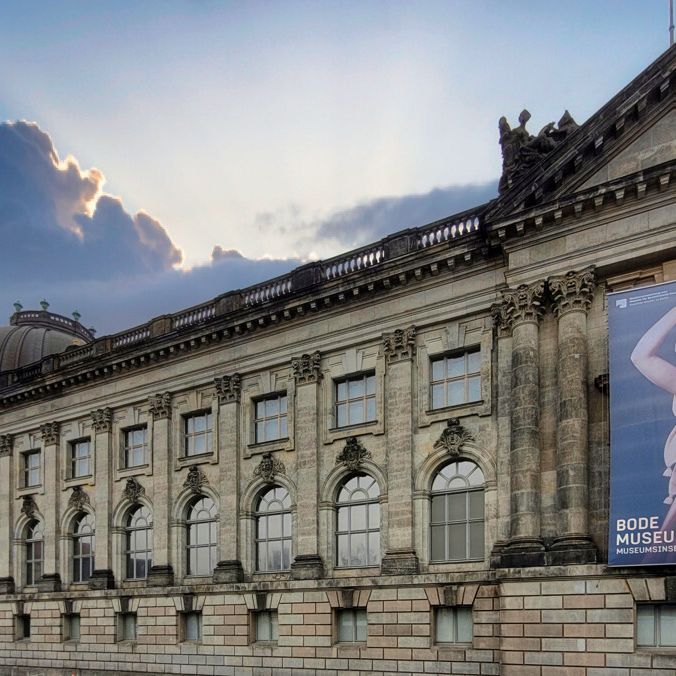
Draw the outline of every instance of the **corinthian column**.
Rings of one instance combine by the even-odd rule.
[[[544,280],[504,292],[504,312],[512,332],[512,355],[510,413],[510,537],[503,559],[505,566],[544,565],[544,548],[540,534],[540,440],[539,417],[539,322],[543,309]]]
[[[43,591],[60,591],[61,583],[58,565],[57,543],[60,533],[59,523],[61,486],[60,463],[60,426],[58,421],[42,424],[40,428],[43,444],[42,450],[44,462],[44,507],[43,511],[44,521],[44,558],[42,578],[38,582],[38,590]]]
[[[557,485],[558,535],[552,547],[551,561],[557,564],[595,562],[596,550],[589,535],[588,522],[588,415],[587,388],[587,314],[592,302],[595,285],[593,269],[589,268],[580,272],[570,272],[563,276],[549,278],[548,283],[554,302],[554,311],[558,319],[558,351],[557,370],[558,392],[557,459]]]
[[[0,505],[6,517],[0,522],[0,594],[7,593],[14,593],[15,587],[14,579],[12,575],[12,560],[11,562],[14,516],[13,518],[12,482],[13,474],[11,470],[13,443],[13,436],[9,434],[0,434]]]

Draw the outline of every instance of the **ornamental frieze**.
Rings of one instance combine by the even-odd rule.
[[[241,391],[241,378],[240,374],[236,373],[231,376],[216,377],[214,381],[219,402],[221,404],[240,401]]]
[[[97,409],[91,412],[92,425],[95,432],[100,433],[110,432],[112,429],[113,412],[109,407]]]
[[[503,291],[503,302],[505,306],[504,311],[508,323],[512,328],[517,324],[524,322],[537,322],[544,310],[543,303],[545,284],[542,279],[530,284],[523,284],[512,290]]]
[[[356,437],[349,437],[343,449],[336,459],[336,465],[342,464],[348,469],[352,471],[358,470],[365,461],[371,459],[371,454]]]
[[[56,421],[45,423],[40,426],[40,431],[44,445],[58,444],[59,442],[60,424]]]
[[[81,486],[77,486],[73,487],[72,492],[68,501],[68,506],[78,511],[82,511],[86,505],[90,505],[90,499],[88,494],[83,490]]]
[[[271,453],[265,453],[257,467],[254,470],[253,474],[254,478],[259,478],[268,483],[273,482],[275,475],[285,474],[285,467],[282,461],[273,458]]]
[[[405,329],[398,329],[391,333],[387,333],[383,335],[382,342],[383,352],[386,358],[387,363],[391,363],[402,360],[412,359],[415,353],[415,343],[416,331],[415,326],[411,326]]]
[[[321,377],[321,355],[318,350],[310,354],[303,354],[302,356],[293,358],[291,363],[295,380],[297,384],[310,383],[315,383],[319,381]]]
[[[160,393],[150,396],[148,401],[149,407],[149,411],[155,420],[171,418],[171,392],[163,392],[165,393]]]
[[[475,441],[473,435],[465,428],[460,423],[458,418],[450,418],[447,422],[447,426],[442,432],[439,438],[434,444],[434,448],[438,450],[444,450],[450,457],[454,458],[459,456],[463,447],[466,443]]]
[[[591,305],[596,284],[594,271],[592,267],[579,272],[571,271],[562,276],[556,276],[548,278],[548,284],[554,303],[554,313],[558,316],[570,311],[579,311],[588,312]]]
[[[12,451],[13,447],[13,435],[9,434],[0,434],[0,457],[10,455]]]
[[[145,495],[145,489],[136,478],[130,476],[127,480],[122,493],[123,497],[132,504],[136,504],[140,502],[140,498]]]
[[[196,494],[201,493],[203,486],[207,485],[208,481],[206,476],[195,464],[189,468],[187,477],[183,485],[192,492]]]

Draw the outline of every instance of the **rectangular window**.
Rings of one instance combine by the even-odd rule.
[[[637,606],[637,621],[636,640],[637,646],[646,647],[665,647],[672,648],[676,647],[676,604],[643,604]]]
[[[118,641],[127,641],[136,639],[137,614],[132,612],[117,613],[117,633]]]
[[[199,641],[202,637],[202,616],[201,612],[186,612],[181,614],[182,626],[182,641]]]
[[[375,373],[369,373],[347,378],[335,382],[335,421],[336,427],[343,427],[370,422],[376,420],[376,399],[375,395],[376,383]]]
[[[15,616],[15,640],[20,640],[29,639],[31,635],[31,618],[29,614],[20,614]]]
[[[287,394],[278,394],[254,402],[255,409],[254,424],[255,443],[262,443],[280,439],[284,439],[288,437],[287,425]]]
[[[436,609],[435,616],[435,635],[437,643],[471,643],[473,633],[472,608],[460,606],[458,607],[440,607]]]
[[[481,354],[479,349],[458,354],[431,359],[430,398],[432,409],[438,409],[481,400],[481,378],[480,374]]]
[[[124,467],[130,468],[148,464],[147,455],[147,426],[124,430]]]
[[[185,456],[192,456],[204,454],[212,452],[213,431],[212,424],[213,417],[211,411],[204,411],[206,412],[184,416],[184,450]]]
[[[89,438],[70,442],[70,477],[75,478],[87,476],[91,474],[90,462],[91,458],[91,450]]]
[[[39,450],[31,450],[23,454],[23,487],[29,487],[38,486],[40,483],[40,468],[41,454]]]
[[[367,638],[367,614],[366,609],[344,609],[338,610],[336,614],[337,628],[337,635],[338,641],[342,643],[359,642],[366,642]]]
[[[78,641],[80,638],[80,614],[76,613],[70,613],[63,615],[63,641]]]
[[[276,642],[278,639],[278,618],[277,611],[259,611],[254,614],[254,619],[255,641],[260,642]]]

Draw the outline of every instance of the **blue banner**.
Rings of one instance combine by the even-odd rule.
[[[676,281],[608,294],[611,465],[610,482],[609,565],[624,566],[676,564]]]

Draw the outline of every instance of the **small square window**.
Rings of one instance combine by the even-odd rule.
[[[182,628],[181,635],[183,641],[199,641],[202,637],[202,616],[201,612],[186,612],[181,614]]]
[[[472,642],[473,628],[472,611],[471,607],[458,606],[460,607],[440,607],[435,610],[435,634],[436,642],[443,644],[447,643],[452,644],[460,643],[463,644]]]
[[[91,473],[90,463],[91,459],[91,448],[89,439],[81,439],[70,443],[70,478],[88,477]]]
[[[254,401],[254,435],[255,443],[261,443],[288,438],[287,419],[287,394],[277,394],[272,396]]]
[[[117,613],[117,633],[118,641],[128,641],[136,639],[137,617],[136,613],[132,612]]]
[[[63,641],[79,641],[80,637],[80,613],[69,613],[63,615]]]
[[[41,454],[40,450],[32,450],[22,454],[23,468],[23,487],[32,487],[37,486],[41,483],[40,476]]]
[[[642,604],[637,606],[637,620],[636,641],[638,647],[665,647],[672,648],[676,647],[676,604]]]
[[[374,373],[368,373],[335,381],[335,427],[343,427],[375,421],[376,417],[376,377]]]
[[[337,637],[339,642],[343,643],[366,642],[367,638],[367,614],[366,609],[360,608],[354,609],[344,609],[338,610],[336,614],[337,630]]]
[[[31,638],[31,618],[29,614],[19,614],[15,616],[15,640],[23,640]]]
[[[479,350],[474,350],[461,353],[431,359],[430,397],[431,410],[460,405],[481,400],[481,354]]]
[[[136,467],[148,464],[147,455],[147,426],[125,429],[124,432],[124,467],[129,468]]]
[[[192,456],[206,454],[212,452],[213,433],[213,417],[210,411],[184,416],[184,456]]]
[[[254,627],[255,635],[254,640],[257,642],[276,642],[278,639],[278,616],[277,611],[259,611],[254,614]]]

